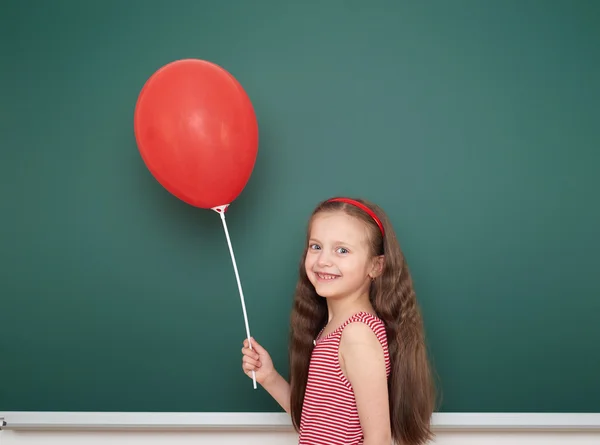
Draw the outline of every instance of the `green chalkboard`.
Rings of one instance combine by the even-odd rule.
[[[600,197],[600,26],[600,3],[589,1],[310,1],[306,2],[258,1],[19,1],[4,1],[0,21],[1,38],[0,103],[0,410],[125,411],[279,411],[279,407],[241,372],[241,347],[245,332],[237,286],[221,221],[216,213],[191,207],[166,192],[148,172],[137,151],[133,131],[133,112],[138,93],[149,76],[164,64],[182,58],[201,58],[222,65],[242,83],[255,106],[260,128],[259,156],[250,182],[228,213],[227,220],[244,290],[252,334],[269,350],[282,374],[287,375],[288,320],[307,216],[319,200],[337,194],[366,197],[380,204],[391,216],[412,270],[425,319],[428,340],[443,395],[441,411],[494,412],[600,412]]]

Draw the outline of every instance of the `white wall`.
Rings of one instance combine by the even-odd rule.
[[[168,445],[296,445],[297,436],[291,432],[220,432],[142,431],[138,432],[132,431],[117,432],[105,431],[94,432],[89,431],[20,431],[5,430],[0,433],[0,445],[7,445]],[[451,431],[440,431],[433,443],[440,445],[577,445],[600,445],[600,432],[558,432],[554,431],[528,432],[491,431],[483,432]]]
[[[0,445],[193,445],[297,445],[297,435],[293,430],[288,416],[284,413],[186,413],[50,412],[0,412],[0,421],[6,421],[6,425],[0,433]],[[435,413],[431,423],[436,436],[432,444],[443,445],[600,445],[600,413]]]

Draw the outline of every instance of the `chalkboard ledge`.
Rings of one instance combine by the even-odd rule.
[[[285,413],[210,412],[206,413],[144,412],[45,412],[6,411],[0,413],[0,428],[15,430],[152,430],[257,430],[276,431],[292,429],[289,416]],[[600,431],[600,413],[435,413],[432,422],[433,429],[437,431],[446,430],[594,430]]]

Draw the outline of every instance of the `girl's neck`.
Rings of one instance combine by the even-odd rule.
[[[355,298],[335,299],[327,299],[328,315],[328,323],[341,323],[354,314],[362,311],[369,312],[374,314],[375,312],[369,300],[368,293]]]

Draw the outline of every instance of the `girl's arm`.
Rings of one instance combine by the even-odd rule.
[[[364,436],[364,445],[389,445],[391,441],[391,431],[386,371],[384,356],[382,347],[374,333],[367,325],[361,322],[351,323],[344,328],[339,349],[341,357],[341,364],[343,372],[351,384],[354,391],[359,417]]]
[[[275,370],[262,384],[263,388],[268,392],[289,415],[290,413],[290,405],[291,391],[289,383]]]
[[[291,391],[289,383],[276,371],[269,353],[252,337],[252,349],[249,348],[248,339],[244,340],[242,366],[245,373],[250,377],[252,376],[252,371],[255,371],[256,379],[259,384],[267,391],[288,414],[290,413],[290,407]]]

